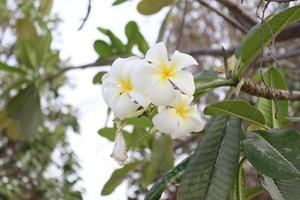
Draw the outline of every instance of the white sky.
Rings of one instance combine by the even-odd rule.
[[[77,86],[73,88],[67,87],[60,91],[65,98],[65,101],[73,105],[78,111],[81,130],[81,135],[69,134],[71,145],[77,155],[82,168],[79,174],[83,178],[82,187],[87,191],[84,195],[84,200],[125,200],[126,185],[121,185],[112,195],[104,197],[99,195],[104,184],[109,178],[113,170],[119,167],[110,157],[110,155],[114,144],[97,135],[97,131],[104,126],[106,111],[106,106],[101,96],[100,86],[92,85],[92,78],[99,69],[87,69],[68,72],[68,76],[72,83]],[[98,57],[93,49],[93,43],[96,39],[105,38],[97,31],[97,27],[108,28],[125,40],[124,27],[128,21],[133,20],[137,22],[142,32],[151,45],[156,39],[161,20],[163,19],[166,10],[161,11],[160,13],[149,17],[143,16],[136,11],[137,0],[134,0],[119,6],[111,7],[113,1],[109,0],[92,0],[92,9],[87,22],[82,30],[78,32],[77,29],[81,23],[80,19],[85,16],[87,7],[88,0],[55,0],[53,12],[58,14],[63,21],[59,28],[60,36],[56,40],[56,47],[61,50],[61,55],[64,60],[70,58],[70,64],[75,66],[92,62]]]

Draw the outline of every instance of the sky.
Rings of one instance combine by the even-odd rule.
[[[66,103],[70,103],[78,112],[79,122],[81,129],[80,134],[68,133],[69,140],[78,158],[80,164],[82,168],[79,173],[83,180],[79,186],[85,190],[84,196],[84,200],[126,200],[126,184],[122,184],[112,195],[103,197],[100,193],[103,186],[115,169],[120,167],[110,156],[114,144],[97,135],[97,131],[104,126],[106,115],[106,106],[101,95],[101,90],[99,85],[92,85],[93,76],[100,70],[95,68],[82,70],[74,70],[66,73],[73,87],[68,86],[63,88],[60,92]],[[86,15],[88,0],[56,0],[52,11],[58,15],[63,20],[58,30],[59,34],[55,37],[55,47],[61,50],[61,55],[63,59],[70,59],[69,64],[73,66],[90,63],[96,60],[97,56],[93,48],[93,42],[97,39],[102,39],[106,38],[97,31],[97,27],[102,27],[110,29],[125,41],[124,26],[131,20],[136,21],[140,27],[141,31],[150,44],[154,44],[157,37],[160,24],[167,10],[163,10],[157,14],[149,16],[143,16],[136,11],[137,0],[134,0],[118,6],[111,7],[113,1],[107,0],[92,0],[92,7],[89,18],[81,31],[77,30],[81,23],[81,19]]]

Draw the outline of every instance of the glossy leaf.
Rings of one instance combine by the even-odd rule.
[[[139,3],[137,8],[140,13],[146,15],[150,15],[155,13],[162,9],[164,7],[169,5],[173,3],[173,0],[141,0]]]
[[[270,100],[263,98],[259,98],[258,100],[257,109],[261,111],[263,114],[265,118],[267,126],[273,128],[280,128],[284,126],[287,120],[288,112],[288,101],[284,100],[278,100],[276,105],[275,100]],[[264,80],[268,87],[278,89],[282,89],[286,90],[287,88],[285,81],[283,76],[279,70],[275,68],[270,68],[272,69],[268,70],[264,76]]]
[[[121,168],[114,171],[112,174],[110,178],[105,184],[101,192],[101,195],[105,196],[110,194],[114,191],[116,187],[120,185],[130,172],[134,170],[140,163],[141,165],[141,161],[137,161],[125,165]]]
[[[292,130],[270,130],[268,131],[258,131],[252,132],[247,134],[247,138],[243,142],[244,149],[246,157],[257,170],[262,173],[270,177],[275,178],[287,178],[300,177],[300,157],[298,156],[300,153],[300,134]]]
[[[265,19],[263,25],[258,24],[252,28],[242,41],[238,49],[236,50],[235,55],[240,65],[236,65],[235,74],[239,77],[241,77],[245,70],[254,60],[262,51],[262,46],[265,47],[270,44],[273,38],[277,36],[284,28],[300,19],[300,5],[288,8],[273,16],[271,16]],[[261,32],[263,33],[261,39]],[[261,43],[262,40],[262,45]]]
[[[263,114],[253,106],[251,106],[248,102],[241,100],[227,100],[215,103],[214,103],[207,106],[204,110],[204,114],[209,115],[229,115],[238,117],[249,121],[261,126],[264,126],[265,122],[265,120]]]
[[[170,184],[177,179],[180,178],[184,171],[192,156],[191,154],[190,156],[189,156],[177,165],[171,170],[169,171],[164,175],[154,184],[146,195],[144,200],[159,200],[163,192],[169,184]]]
[[[181,180],[178,196],[178,200],[190,200],[194,199],[201,200],[226,200],[229,196],[236,176],[239,163],[240,143],[241,119],[234,117],[230,117],[227,123],[227,117],[223,116],[218,116],[210,126],[201,143],[195,152],[184,173]]]

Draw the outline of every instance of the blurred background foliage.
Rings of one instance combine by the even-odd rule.
[[[66,130],[71,129],[79,133],[75,109],[62,102],[59,88],[69,83],[63,73],[73,68],[66,68],[66,63],[60,59],[59,50],[52,48],[53,37],[60,21],[59,17],[51,14],[52,0],[18,0],[12,1],[0,0],[0,139],[0,199],[81,199],[82,189],[76,187],[76,183],[81,180],[75,171],[80,167],[72,150],[67,140]],[[220,49],[221,45],[226,48],[229,59],[229,68],[231,63],[230,57],[246,32],[259,21],[256,15],[256,11],[262,12],[263,6],[258,7],[259,1],[246,1],[242,5],[240,0],[204,1],[164,0],[115,0],[112,6],[122,6],[131,1],[135,1],[137,5],[137,11],[150,17],[164,8],[166,14],[157,33],[157,40],[166,42],[170,50],[178,49],[194,56],[199,63],[199,67],[191,68],[195,75],[195,81],[200,84],[224,76],[223,58]],[[157,180],[177,163],[194,151],[201,138],[202,133],[195,133],[182,140],[173,140],[165,135],[151,135],[147,134],[152,126],[151,116],[144,116],[140,118],[129,120],[124,135],[130,151],[130,162],[113,173],[101,191],[101,195],[109,195],[125,180],[128,184],[128,199],[142,199],[153,183]],[[79,68],[108,65],[118,56],[128,56],[134,54],[141,56],[145,53],[149,46],[147,40],[140,31],[138,26],[134,21],[130,21],[124,28],[127,41],[122,41],[118,35],[105,27],[98,27],[99,33],[106,36],[105,40],[100,39],[91,44],[99,56],[99,59]],[[286,76],[289,89],[300,90],[300,68],[295,64],[300,62],[299,56],[282,57],[275,57],[279,53],[283,54],[292,51],[299,51],[299,22],[298,27],[278,36],[274,47],[266,50],[273,53],[276,63],[267,55],[261,71],[266,71],[270,67],[277,63]],[[227,87],[205,94],[196,100],[200,102],[200,109],[209,102],[217,101],[232,93]],[[107,123],[106,127],[99,130],[98,134],[108,140],[113,142],[116,129],[114,124]],[[257,179],[255,171],[249,164],[245,166],[248,186],[257,186]],[[176,199],[177,183],[169,186],[162,198],[166,200]],[[261,79],[256,66],[246,72],[246,76],[260,83]],[[288,6],[288,4],[271,3],[266,11],[266,15]],[[290,116],[297,116],[300,110],[300,105],[296,102],[290,105],[289,112]],[[105,72],[100,68],[92,82],[96,84],[101,84],[101,77]],[[235,27],[216,11],[220,12],[235,22],[240,28]],[[263,194],[255,199],[267,199],[267,194]],[[108,119],[113,118],[109,109],[107,115]],[[251,101],[252,97],[241,94],[246,99]],[[300,124],[294,123],[290,125],[296,128]],[[59,176],[53,176],[52,169]]]

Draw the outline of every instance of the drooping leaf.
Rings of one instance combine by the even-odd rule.
[[[260,181],[262,185],[268,192],[271,196],[273,200],[298,200],[300,195],[300,179],[298,178],[284,179],[276,180],[278,179],[273,179],[264,175],[262,175],[260,179]]]
[[[155,13],[162,9],[164,7],[169,5],[173,3],[173,0],[141,0],[139,3],[137,8],[140,13],[146,15],[150,15]]]
[[[114,171],[111,176],[102,189],[101,194],[103,196],[111,194],[115,189],[116,187],[120,185],[130,172],[134,170],[138,165],[142,163],[142,161],[137,161],[125,165],[121,168]]]
[[[247,138],[243,142],[244,149],[246,157],[257,170],[262,173],[270,177],[279,179],[286,178],[300,177],[300,134],[292,130],[270,130],[266,131],[258,131],[252,132],[247,134]]]
[[[230,117],[227,123],[227,117],[223,116],[218,116],[210,126],[201,143],[195,152],[182,177],[179,189],[178,198],[180,200],[190,200],[194,199],[201,200],[226,200],[229,196],[236,176],[239,163],[239,154],[240,150],[239,145],[241,126],[241,119],[234,117]]]
[[[190,155],[172,169],[169,171],[164,175],[154,184],[146,195],[144,200],[159,200],[164,190],[165,190],[167,186],[180,177],[183,173],[186,167],[190,160],[192,155]]]
[[[0,127],[5,129],[9,137],[13,139],[30,139],[37,133],[39,124],[41,120],[41,116],[40,99],[38,90],[32,85],[27,88],[21,91],[13,98],[9,101],[4,110],[1,111],[0,116]]]
[[[100,72],[99,72],[94,76],[93,80],[93,84],[102,84],[102,79],[103,75],[107,73],[108,72],[102,71]]]
[[[95,50],[101,58],[103,58],[108,57],[112,55],[112,47],[105,42],[106,41],[100,40],[96,40],[94,43],[94,48]]]
[[[264,117],[261,112],[247,102],[242,100],[227,100],[223,101],[211,104],[204,109],[204,114],[209,115],[230,115],[238,117],[249,121],[261,126],[265,126],[265,121]]]
[[[278,100],[276,103],[274,100],[270,100],[263,98],[259,98],[258,100],[257,109],[261,111],[265,118],[267,126],[273,128],[280,128],[284,126],[286,122],[288,114],[288,101],[284,100]],[[268,87],[277,89],[281,89],[286,90],[287,88],[285,81],[283,76],[279,70],[275,68],[270,68],[264,76],[264,81],[267,85]]]
[[[262,46],[265,47],[270,44],[273,38],[277,36],[284,28],[300,19],[300,5],[288,8],[273,16],[271,16],[265,19],[263,25],[258,24],[252,28],[242,41],[235,53],[236,58],[239,62],[239,65],[236,65],[235,72],[238,78],[243,74],[245,70],[254,60],[262,51]],[[261,38],[261,32],[263,33]]]

